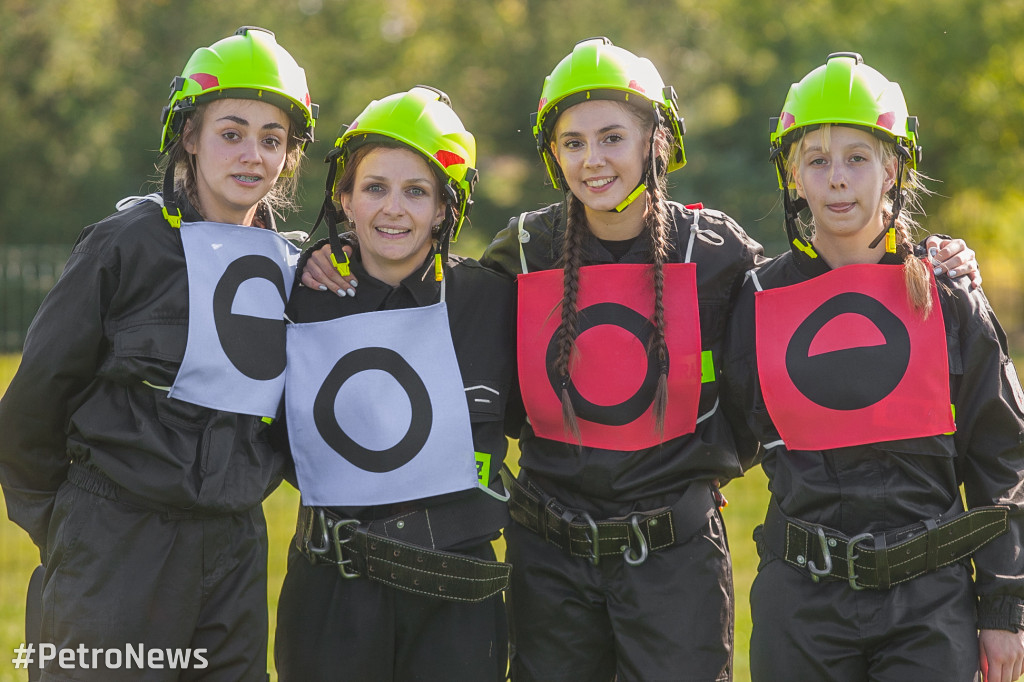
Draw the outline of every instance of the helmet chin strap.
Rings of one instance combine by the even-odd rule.
[[[655,137],[658,126],[656,124],[652,129],[649,142],[649,163],[643,174],[639,183],[627,196],[622,202],[606,212],[621,213],[646,191],[647,187],[646,179],[650,178],[652,182],[656,178],[655,157]]]
[[[894,185],[895,193],[893,200],[891,215],[888,225],[884,226],[882,232],[877,235],[870,244],[869,248],[875,248],[884,236],[886,239],[886,253],[896,253],[895,228],[895,224],[898,216],[902,209],[903,202],[902,187],[902,178],[906,160],[905,151],[901,146],[897,145],[898,155],[898,165],[895,186]]]

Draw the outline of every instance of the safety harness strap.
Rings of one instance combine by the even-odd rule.
[[[815,581],[822,578],[848,581],[853,589],[885,589],[968,558],[978,549],[1007,531],[1009,506],[984,506],[963,513],[959,499],[952,510],[939,517],[882,533],[865,533],[851,537],[831,528],[786,516],[773,498],[764,524],[755,530],[755,539],[759,538],[766,550],[790,564],[809,573]]]

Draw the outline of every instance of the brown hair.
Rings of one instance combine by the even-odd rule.
[[[158,167],[161,175],[169,168],[174,168],[175,184],[175,192],[184,193],[193,206],[202,213],[202,209],[198,196],[194,155],[189,153],[185,147],[186,142],[197,140],[201,133],[208,103],[201,103],[196,106],[194,111],[187,115],[182,132],[171,144]],[[271,190],[262,200],[270,208],[279,214],[299,209],[296,200],[300,164],[303,156],[301,132],[290,118],[285,164],[281,174]]]
[[[922,185],[923,177],[911,168],[904,168],[901,188],[902,206],[894,225],[896,237],[896,254],[904,264],[904,280],[910,305],[923,319],[927,319],[932,310],[931,278],[927,264],[915,255],[914,233],[920,226],[914,217],[914,213],[922,213],[918,193],[925,191]],[[802,146],[806,135],[815,129],[806,129],[790,147],[786,165],[789,185],[796,176],[798,153]],[[873,136],[882,166],[890,166],[898,159],[894,143]],[[887,226],[892,222],[893,204],[892,192],[887,192],[882,201],[882,223]],[[824,124],[820,127],[823,146],[827,152],[832,124]],[[813,228],[813,216],[811,223],[805,226]]]
[[[666,171],[673,140],[671,132],[654,111],[627,105],[627,109],[642,125],[642,129],[651,129],[654,142],[654,160],[648,159],[648,168],[657,168],[645,172],[644,181],[648,183],[644,196],[646,203],[642,235],[646,234],[652,249],[652,261],[650,270],[655,296],[652,337],[649,341],[648,353],[654,353],[660,366],[658,383],[653,404],[658,431],[663,433],[667,400],[668,354],[665,337],[665,315],[663,299],[664,281],[664,266],[670,249],[669,232],[671,228],[667,203]],[[568,389],[571,371],[570,361],[579,329],[579,312],[577,304],[584,235],[589,229],[583,202],[566,189],[565,202],[565,234],[559,265],[563,270],[563,294],[561,302],[561,321],[556,333],[558,352],[555,369],[562,381],[560,396],[565,430],[580,444],[581,438],[579,427]]]

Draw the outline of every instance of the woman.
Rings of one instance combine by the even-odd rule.
[[[275,659],[282,680],[501,680],[507,666],[507,628],[501,591],[507,586],[509,565],[496,562],[492,544],[509,517],[498,475],[507,449],[502,417],[514,380],[514,314],[511,282],[469,260],[448,256],[448,246],[465,219],[476,178],[476,144],[441,92],[421,86],[372,102],[339,137],[331,154],[324,215],[334,235],[339,217],[354,234],[354,250],[345,265],[360,281],[358,297],[326,297],[311,289],[297,289],[289,302],[287,423],[303,504],[279,604]]]
[[[902,91],[854,53],[836,53],[792,87],[770,140],[787,206],[787,230],[795,248],[751,274],[732,318],[725,362],[730,409],[763,446],[762,462],[773,495],[765,522],[755,533],[761,562],[751,593],[752,620],[751,667],[753,679],[912,680],[974,680],[979,667],[990,682],[1017,680],[1024,662],[1024,572],[1019,504],[1024,500],[1024,399],[1000,326],[983,294],[959,280],[935,279],[911,240],[920,151],[917,118],[908,116]],[[803,207],[811,211],[810,237],[795,222]]]
[[[279,482],[285,459],[268,445],[265,418],[275,416],[282,387],[248,368],[249,359],[283,366],[283,297],[275,321],[234,314],[233,304],[250,311],[274,305],[242,289],[287,282],[287,244],[276,232],[273,208],[289,204],[292,187],[278,178],[295,172],[316,120],[303,71],[267,30],[248,27],[195,53],[172,86],[160,147],[168,156],[163,193],[124,203],[123,210],[83,230],[62,276],[40,308],[28,336],[20,367],[0,405],[0,476],[10,516],[31,535],[45,563],[42,642],[77,651],[70,673],[63,656],[44,667],[43,678],[159,680],[198,677],[229,680],[265,680],[267,625],[266,581],[267,537],[260,503]],[[215,244],[241,257],[221,270],[203,257]],[[226,307],[209,320],[202,317],[203,295],[212,308]],[[270,334],[240,334],[255,327]]]

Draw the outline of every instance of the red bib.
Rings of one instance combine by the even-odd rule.
[[[755,293],[758,374],[767,409],[788,449],[821,450],[947,433],[954,430],[950,404],[948,359],[944,324],[933,277],[931,286],[932,314],[924,321],[909,307],[902,265],[850,265],[795,285]]]
[[[627,451],[643,449],[694,431],[700,394],[701,378],[700,330],[696,290],[696,266],[692,264],[665,264],[663,298],[668,366],[668,401],[663,435],[658,431],[652,404],[661,370],[656,356],[647,349],[653,330],[654,294],[651,265],[621,264],[581,267],[578,299],[579,321],[576,347],[571,356],[569,390],[584,446]],[[560,324],[563,287],[563,270],[548,270],[518,276],[518,366],[522,395],[534,432],[540,437],[565,442],[576,442],[562,421],[561,380],[555,369],[558,353],[556,332]]]

